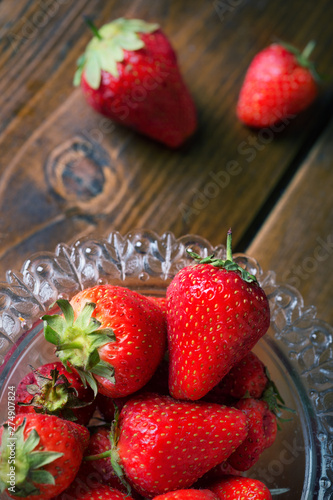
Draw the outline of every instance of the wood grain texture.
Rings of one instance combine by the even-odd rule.
[[[228,226],[233,226],[235,249],[248,240],[248,234],[256,233],[293,175],[301,166],[305,156],[324,128],[332,111],[332,93],[329,85],[324,86],[316,103],[305,113],[284,123],[277,129],[250,130],[240,124],[235,115],[236,101],[246,69],[255,53],[277,37],[293,43],[301,48],[312,38],[318,40],[314,55],[321,73],[328,73],[332,65],[331,21],[333,13],[333,3],[329,0],[318,0],[314,6],[313,2],[268,0],[245,0],[237,2],[161,0],[153,3],[149,0],[102,1],[74,0],[15,1],[1,3],[0,86],[0,149],[0,280],[8,268],[18,268],[29,255],[37,251],[53,251],[58,242],[70,242],[90,233],[99,236],[115,230],[125,233],[133,229],[145,227],[161,233],[170,230],[176,234],[195,233],[207,238],[214,244],[223,243]],[[177,51],[180,67],[197,106],[200,127],[194,138],[180,150],[172,151],[98,115],[87,106],[80,91],[72,86],[75,63],[91,36],[81,17],[87,14],[99,26],[119,16],[139,17],[160,23]]]
[[[332,139],[333,135],[333,120],[324,136],[319,140],[262,228],[255,239],[247,250],[250,255],[255,256],[266,270],[272,269],[276,272],[279,280],[296,287],[303,296],[306,306],[315,305],[318,318],[333,324],[333,293],[332,286],[333,264],[333,205],[332,201],[333,185],[332,167],[333,149]]]

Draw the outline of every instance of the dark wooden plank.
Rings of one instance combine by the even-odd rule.
[[[126,232],[134,228],[145,227],[161,232],[171,230],[177,235],[195,231],[216,244],[224,240],[227,228],[233,225],[235,245],[240,241],[276,188],[325,122],[332,106],[332,94],[325,88],[315,105],[304,114],[286,124],[277,132],[266,130],[255,132],[245,128],[235,118],[235,106],[239,89],[247,66],[255,53],[271,42],[272,36],[276,35],[301,47],[311,38],[319,40],[315,54],[320,70],[331,68],[331,24],[333,5],[329,0],[318,0],[316,7],[298,0],[282,3],[277,0],[238,2],[238,7],[222,8],[229,2],[171,1],[151,2],[147,0],[127,1],[58,1],[56,13],[48,15],[47,22],[30,36],[22,36],[22,15],[27,26],[37,20],[41,4],[22,0],[15,2],[15,8],[4,10],[0,62],[0,80],[3,90],[1,106],[2,119],[0,171],[0,232],[2,236],[0,251],[0,271],[3,276],[8,267],[16,266],[33,251],[52,250],[59,241],[68,241],[89,233],[102,234],[114,229]],[[177,51],[182,71],[196,102],[199,118],[199,130],[191,142],[180,151],[171,151],[130,131],[105,120],[87,107],[79,91],[71,86],[75,61],[91,36],[82,20],[82,13],[92,16],[99,25],[121,15],[134,16],[159,21],[169,35]],[[79,171],[85,191],[74,185],[66,190],[60,181],[64,158],[71,158],[66,167],[74,162],[73,178]],[[19,43],[14,51],[9,34]]]
[[[249,254],[258,258],[263,268],[275,270],[279,280],[296,287],[303,295],[306,306],[314,305],[317,309],[317,317],[333,325],[333,293],[332,286],[333,264],[333,180],[332,169],[333,147],[332,139],[333,133],[333,121],[330,126],[325,135],[316,145],[301,169],[297,174],[263,227],[247,250]]]

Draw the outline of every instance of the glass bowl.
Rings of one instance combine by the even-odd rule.
[[[214,247],[205,239],[195,235],[187,235],[177,239],[170,231],[160,236],[153,232],[142,230],[122,235],[114,231],[104,239],[86,239],[78,241],[71,246],[59,244],[54,253],[37,253],[26,261],[20,271],[10,270],[7,274],[7,282],[0,285],[0,420],[5,421],[11,407],[12,395],[20,379],[34,366],[54,360],[53,346],[44,341],[40,317],[48,311],[59,297],[70,298],[78,291],[91,286],[108,282],[122,285],[148,295],[163,296],[170,281],[177,271],[192,262],[185,249],[190,248],[202,256],[214,255],[225,259],[225,245]],[[305,308],[300,293],[292,286],[277,283],[273,271],[264,272],[253,258],[242,254],[235,254],[235,260],[250,272],[255,275],[268,296],[271,309],[271,324],[268,333],[259,341],[254,350],[267,367],[287,405],[295,410],[292,420],[284,423],[273,446],[264,452],[259,461],[247,474],[265,482],[277,498],[284,500],[333,499],[333,358],[332,327],[316,318],[315,307]]]

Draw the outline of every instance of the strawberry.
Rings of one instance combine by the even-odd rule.
[[[67,490],[56,497],[52,500],[134,500],[126,493],[124,493],[107,485],[101,484],[96,485],[90,488],[86,486],[77,485],[75,481]]]
[[[78,471],[89,439],[89,432],[84,426],[64,420],[56,416],[32,413],[18,415],[0,428],[0,491],[8,493],[13,498],[25,497],[37,500],[44,500],[49,499],[62,492],[70,485]]]
[[[234,476],[230,475],[211,485],[209,489],[216,494],[217,498],[221,500],[225,500],[229,499],[236,500],[273,500],[270,491],[265,484],[258,480],[247,477]]]
[[[54,414],[66,419],[73,420],[82,425],[87,425],[93,414],[96,406],[93,393],[91,389],[84,386],[78,374],[74,372],[69,373],[64,367],[60,361],[41,365],[38,369],[34,369],[23,378],[18,385],[16,393],[16,414],[34,412]]]
[[[217,482],[220,479],[225,477],[227,475],[241,475],[241,471],[235,469],[227,462],[229,461],[225,461],[211,469],[200,478],[192,487],[199,489],[209,487],[207,486],[213,482]]]
[[[114,399],[104,395],[100,393],[98,393],[96,397],[96,400],[97,408],[103,420],[110,423],[113,421],[115,413],[115,408]],[[117,402],[119,401],[118,399]]]
[[[85,463],[89,466],[90,472],[94,471],[98,474],[100,482],[107,484],[112,487],[125,491],[123,485],[116,474],[111,464],[110,457],[106,457],[98,460],[91,461]],[[85,456],[97,455],[109,450],[111,446],[110,437],[110,428],[103,425],[95,428],[91,434],[88,446],[85,452]]]
[[[236,364],[232,368],[226,375],[204,398],[207,401],[223,404],[231,404],[236,400],[242,398],[246,395],[253,398],[257,399],[261,397],[268,382],[268,378],[266,374],[266,367],[254,352],[250,351]]]
[[[245,124],[252,127],[269,127],[288,118],[293,117],[308,107],[316,99],[318,92],[318,88],[314,66],[308,58],[314,46],[311,41],[302,53],[290,45],[279,43],[274,43],[257,54],[252,61],[246,74],[238,99],[236,112],[239,119]]]
[[[123,287],[108,285],[98,285],[75,294],[70,303],[60,298],[57,302],[64,315],[43,316],[45,324],[45,339],[57,346],[56,354],[67,368],[74,367],[84,382],[90,385],[95,391],[114,398],[123,397],[136,391],[145,385],[152,376],[164,354],[166,342],[166,330],[165,317],[161,309],[150,300],[142,295]]]
[[[218,497],[214,493],[209,490],[203,490],[188,489],[184,490],[179,490],[160,495],[154,497],[154,500],[218,500]]]
[[[255,464],[265,449],[270,447],[274,443],[277,432],[277,419],[275,414],[270,410],[267,402],[263,400],[258,400],[251,398],[246,398],[239,401],[235,406],[240,410],[244,412],[248,420],[248,434],[246,438],[231,456],[226,461],[237,470],[242,471],[246,471]]]
[[[228,371],[246,355],[266,332],[270,323],[270,315],[267,297],[255,278],[239,266],[232,260],[231,241],[231,231],[229,231],[227,241],[227,258],[224,262],[211,256],[201,260],[196,254],[190,254],[198,259],[199,263],[185,267],[177,273],[167,289],[168,309],[167,315],[169,356],[170,363],[169,386],[170,393],[174,398],[196,400],[202,398],[226,375]]]
[[[144,496],[150,497],[181,488],[187,488],[210,469],[225,460],[247,436],[247,420],[245,414],[238,409],[200,402],[177,401],[170,397],[148,393],[129,400],[121,411],[118,423],[113,427],[114,443],[111,455],[111,460],[120,475],[122,470],[128,483]]]
[[[84,456],[79,471],[67,489],[51,500],[71,500],[85,498],[99,499],[104,498],[103,494],[108,495],[111,491],[114,495],[119,494],[115,498],[124,498],[124,493],[128,494],[124,486],[113,471],[110,461],[110,457],[94,461],[86,461]],[[91,453],[99,453],[106,449],[110,449],[110,441],[105,431],[108,429],[102,425],[100,434],[98,430],[94,429],[88,445],[85,451],[85,456]],[[142,497],[133,491],[133,500],[142,500]],[[130,500],[132,497],[125,496]],[[110,434],[110,428],[107,433]]]
[[[167,359],[162,359],[161,363],[157,367],[152,377],[144,387],[134,394],[137,395],[146,392],[152,392],[165,395],[169,395],[168,386],[168,376],[169,364]],[[97,407],[101,416],[104,421],[109,423],[112,422],[115,416],[115,411],[118,410],[120,411],[126,402],[133,397],[133,394],[120,398],[111,398],[98,393],[96,397]]]
[[[154,303],[159,305],[165,314],[166,314],[167,310],[167,301],[166,297],[162,297],[148,296],[148,298],[154,302]]]
[[[97,30],[89,20],[88,22],[94,33],[94,37],[88,45],[84,54],[78,59],[78,68],[74,78],[74,85],[80,85],[87,102],[97,111],[108,117],[172,148],[177,148],[196,130],[197,122],[195,106],[179,70],[176,55],[167,37],[156,23],[148,23],[142,20],[119,18]]]

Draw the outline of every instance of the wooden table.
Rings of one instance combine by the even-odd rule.
[[[108,0],[42,0],[6,0],[0,4],[1,39],[0,60],[0,149],[0,279],[4,282],[7,268],[19,269],[26,258],[36,251],[53,251],[59,242],[72,242],[85,235],[105,235],[114,229],[124,233],[136,228],[148,228],[158,232],[171,231],[177,236],[189,233],[199,234],[215,244],[224,243],[227,229],[233,227],[234,251],[245,252],[257,258],[264,270],[274,270],[279,280],[296,286],[302,294],[306,305],[315,305],[320,318],[333,324],[333,201],[332,88],[328,80],[323,84],[319,98],[306,112],[285,122],[278,130],[264,129],[255,131],[247,128],[237,121],[235,114],[236,101],[247,66],[256,53],[278,37],[302,49],[311,38],[318,42],[313,55],[320,73],[332,77],[332,32],[333,2],[329,0],[306,1],[254,0]],[[92,18],[98,26],[120,16],[137,17],[159,22],[172,41],[177,52],[182,72],[196,103],[199,119],[198,132],[186,147],[174,152],[103,118],[87,107],[80,90],[72,87],[75,62],[92,36],[83,21],[84,14]]]

